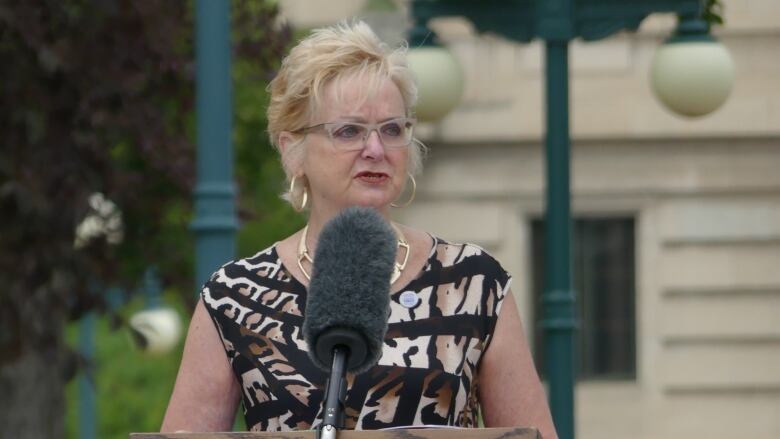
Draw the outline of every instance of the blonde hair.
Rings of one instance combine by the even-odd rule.
[[[407,45],[392,49],[382,42],[368,25],[361,21],[353,21],[314,30],[308,37],[300,41],[283,60],[279,72],[269,85],[270,101],[267,112],[268,128],[271,143],[279,150],[279,136],[283,131],[294,133],[310,125],[313,116],[322,103],[324,88],[331,83],[340,83],[354,79],[366,79],[368,86],[362,99],[369,99],[386,79],[391,80],[400,91],[405,107],[406,116],[412,116],[417,97],[417,87],[406,60]],[[301,134],[299,140],[286,149],[283,159],[283,165],[288,183],[293,178],[291,168],[302,160],[305,152]],[[410,147],[408,171],[415,176],[421,171],[424,145],[415,139]],[[300,200],[304,189],[303,184],[296,188],[294,193],[286,193],[282,196],[295,205],[294,200]],[[345,87],[339,87],[343,93]]]

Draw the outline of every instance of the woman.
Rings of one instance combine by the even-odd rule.
[[[409,180],[414,195],[414,176],[420,169],[420,145],[412,138],[416,89],[402,49],[388,51],[366,24],[358,23],[317,30],[293,49],[270,85],[269,130],[273,144],[278,148],[291,187],[286,196],[296,210],[308,209],[308,226],[252,257],[226,264],[207,282],[192,319],[176,384],[161,431],[230,431],[239,399],[243,402],[247,426],[253,430],[309,429],[318,425],[326,376],[311,364],[300,332],[308,282],[319,233],[325,223],[346,207],[358,205],[374,208],[390,221],[390,212]],[[475,427],[480,406],[486,426],[537,426],[545,438],[556,437],[543,391],[530,356],[509,284],[511,278],[491,256],[475,245],[448,243],[425,232],[391,222],[398,236],[397,272],[391,283],[391,313],[380,363],[364,374],[350,377],[345,411],[347,428],[372,429],[411,424],[444,424]]]

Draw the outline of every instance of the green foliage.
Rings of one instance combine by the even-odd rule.
[[[0,131],[5,139],[0,158],[0,228],[0,283],[8,287],[0,290],[0,363],[17,359],[23,350],[59,344],[60,321],[103,306],[102,297],[87,286],[92,283],[134,285],[147,265],[157,264],[169,283],[187,286],[190,249],[185,245],[171,245],[171,241],[187,243],[179,216],[166,215],[168,210],[187,198],[194,177],[194,150],[185,130],[193,105],[191,15],[182,2],[102,2],[29,0],[11,2],[0,9],[0,57],[15,60],[0,70]],[[91,195],[98,192],[117,205],[122,214],[124,239],[118,246],[99,235],[83,247],[74,247],[76,225],[95,210],[87,203]],[[23,309],[37,309],[38,313],[22,313]]]
[[[91,311],[106,312],[109,308],[98,286],[116,285],[132,292],[148,266],[156,266],[170,295],[179,295],[183,315],[190,315],[194,302],[193,286],[192,188],[195,180],[193,15],[192,2],[164,1],[11,0],[0,7],[0,57],[9,61],[0,72],[0,133],[4,137],[0,157],[0,304],[0,367],[12,363],[25,352],[61,351],[63,324]],[[244,226],[239,234],[240,255],[253,253],[296,229],[303,221],[277,197],[284,179],[276,155],[265,136],[265,87],[289,42],[291,30],[277,24],[276,1],[232,1],[232,22],[235,69],[235,140],[240,217]],[[179,358],[146,358],[133,353],[123,329],[108,331],[104,317],[99,334],[101,437],[111,437],[121,429],[110,424],[126,418],[138,429],[157,429],[168,398]],[[76,226],[92,211],[87,199],[97,191],[116,204],[122,215],[124,239],[118,246],[99,236],[80,249],[74,246]],[[53,426],[60,409],[55,396],[60,389],[45,388],[33,393],[41,397],[25,402],[31,411],[51,414]],[[50,364],[53,370],[67,369],[68,364]],[[0,422],[14,422],[0,415]]]
[[[265,111],[268,99],[266,91],[267,80],[256,64],[245,60],[237,60],[234,66],[234,98],[235,108],[234,145],[236,154],[235,173],[241,189],[239,205],[243,219],[238,239],[239,256],[251,255],[302,227],[304,218],[292,210],[278,195],[283,189],[284,175],[276,152],[267,139]],[[96,332],[96,356],[94,367],[97,382],[98,438],[126,438],[130,432],[155,431],[159,430],[178,369],[182,345],[171,353],[160,356],[147,356],[133,345],[126,328],[114,328],[110,316],[99,317]],[[74,379],[68,386],[67,438],[78,438],[78,383]],[[178,226],[187,234],[186,226],[192,218],[189,204],[183,200],[168,207],[163,222]],[[180,295],[170,289],[164,301],[173,304],[185,321],[190,317],[191,305]],[[124,321],[143,305],[136,298],[118,314]],[[192,239],[173,232],[170,236],[170,245],[181,245]],[[73,322],[68,329],[70,344],[75,346],[78,324]],[[237,416],[236,430],[245,430],[242,416]]]
[[[158,431],[173,387],[180,359],[183,340],[178,348],[168,354],[153,356],[145,354],[133,344],[128,330],[123,327],[115,328],[107,315],[96,319],[95,332],[95,358],[89,369],[96,381],[97,437],[126,439],[130,432],[145,432]],[[79,438],[79,425],[78,380],[72,380],[67,387],[67,438]],[[178,295],[168,293],[164,301],[173,305],[185,322],[190,310]],[[121,310],[121,315],[128,318],[132,313],[140,310],[143,306],[140,300],[135,300]],[[78,322],[68,326],[68,336],[70,344],[75,346],[79,328]],[[78,378],[83,376],[83,369]]]
[[[703,11],[702,18],[706,21],[711,25],[723,25],[724,23],[723,16],[724,6],[721,0],[703,0]]]
[[[81,437],[80,426],[79,383],[88,369],[91,378],[95,380],[96,428],[98,438],[126,439],[131,432],[152,432],[159,431],[176,378],[183,348],[184,339],[169,353],[158,355],[145,354],[133,343],[128,328],[116,326],[109,315],[98,316],[94,329],[95,353],[89,367],[82,369],[76,378],[67,385],[66,439],[76,439]],[[190,309],[180,295],[168,290],[163,298],[163,302],[177,311],[183,322],[183,330],[188,329]],[[143,309],[142,298],[135,298],[117,313],[123,318],[128,320],[132,314]],[[78,322],[73,322],[67,326],[67,343],[77,350],[80,326]],[[246,427],[240,406],[234,427],[234,431],[245,431]]]
[[[267,79],[257,65],[247,60],[239,60],[234,65],[234,140],[236,156],[235,171],[240,188],[239,201],[239,212],[242,222],[238,240],[238,256],[242,257],[251,255],[299,229],[304,224],[304,218],[292,210],[286,201],[282,200],[278,195],[283,192],[285,178],[278,154],[268,141],[266,111],[268,102]]]

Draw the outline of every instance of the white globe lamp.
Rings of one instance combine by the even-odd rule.
[[[165,354],[172,351],[178,344],[181,337],[182,327],[181,319],[176,311],[171,308],[165,307],[157,307],[138,312],[132,316],[129,323],[133,339],[143,352],[150,354]]]
[[[449,113],[459,104],[464,89],[464,76],[461,66],[450,51],[438,46],[422,46],[410,50],[407,57],[409,66],[416,77],[418,88],[418,100],[415,111],[417,119],[424,122],[439,120]]]
[[[698,117],[714,112],[727,100],[733,86],[735,74],[734,62],[725,47],[709,35],[708,25],[700,19],[681,20],[677,33],[658,49],[653,59],[650,76],[652,89],[656,97],[669,109],[675,113],[689,117]]]

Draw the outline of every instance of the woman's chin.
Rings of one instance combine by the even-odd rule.
[[[360,197],[354,200],[349,204],[352,206],[369,207],[374,208],[381,211],[388,209],[392,200],[389,200],[388,197],[377,197],[369,196],[367,197]]]
[[[352,204],[352,206],[367,207],[376,209],[381,211],[387,209],[390,203],[386,202],[372,201],[366,200],[362,200],[356,202]]]

